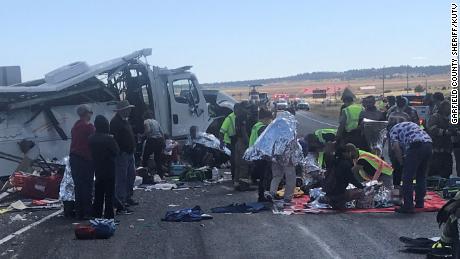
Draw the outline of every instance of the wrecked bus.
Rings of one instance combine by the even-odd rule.
[[[149,65],[146,59],[151,53],[151,49],[142,49],[125,56],[90,66],[83,62],[76,62],[50,72],[42,79],[17,84],[9,86],[0,87],[0,177],[12,174],[21,162],[37,163],[41,156],[47,160],[60,159],[68,155],[70,143],[70,132],[73,125],[78,118],[76,111],[77,106],[84,103],[91,106],[95,115],[105,115],[109,120],[113,117],[116,104],[119,100],[126,99],[136,107],[132,110],[130,121],[136,134],[143,133],[143,115],[149,109],[153,111],[155,118],[162,126],[165,133],[175,139],[182,139],[186,137],[191,126],[195,126],[204,131],[212,125],[217,125],[233,108],[233,98],[226,99],[222,109],[216,109],[220,103],[208,104],[195,75],[189,71],[191,67],[187,66],[175,69],[163,68]],[[215,111],[210,117],[209,106],[213,106]]]

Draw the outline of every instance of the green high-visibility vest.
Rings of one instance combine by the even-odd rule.
[[[349,132],[357,128],[358,128],[359,116],[363,108],[361,105],[357,104],[352,104],[347,107],[343,109],[344,113],[345,113],[346,119],[345,131],[348,132]]]
[[[255,143],[259,136],[259,130],[266,125],[261,122],[257,122],[252,128],[250,137],[249,142],[249,146],[251,146]]]
[[[323,138],[323,134],[332,134],[336,135],[337,133],[337,129],[319,129],[317,130],[316,130],[314,134],[318,138],[321,143],[325,143],[325,140]]]
[[[393,174],[393,169],[390,164],[389,164],[383,160],[379,157],[371,153],[361,150],[359,150],[359,158],[357,159],[363,159],[367,161],[376,171],[376,174],[380,175],[380,173],[390,176]],[[366,179],[366,178],[370,178],[369,176],[360,174],[362,175],[361,176]]]
[[[234,112],[233,112],[227,116],[222,124],[220,131],[224,136],[224,142],[227,144],[231,144],[231,138],[229,137],[235,136],[236,132],[235,131],[235,120],[236,116]]]
[[[318,157],[317,161],[318,165],[322,168],[324,168],[323,164],[324,162],[324,152],[320,152],[318,153]]]

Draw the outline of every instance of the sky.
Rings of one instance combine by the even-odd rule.
[[[450,17],[450,1],[440,0],[331,1],[220,0],[169,1],[143,0],[132,1],[104,0],[58,0],[36,1],[16,0],[2,2],[0,6],[0,65],[21,65],[23,81],[40,78],[49,71],[75,61],[85,61],[91,65],[113,58],[125,55],[142,48],[152,48],[153,52],[148,61],[153,65],[172,68],[189,65],[202,83],[257,79],[287,76],[306,72],[331,71],[399,65],[449,65]]]

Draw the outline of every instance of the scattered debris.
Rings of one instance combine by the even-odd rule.
[[[21,221],[26,221],[27,219],[25,214],[21,216],[20,214],[16,214],[15,216],[10,216],[10,225],[12,222]]]

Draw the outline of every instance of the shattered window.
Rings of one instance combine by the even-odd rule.
[[[175,98],[176,101],[180,103],[188,103],[190,102],[197,103],[199,102],[199,98],[198,91],[192,80],[188,79],[181,79],[173,81],[173,90]]]

